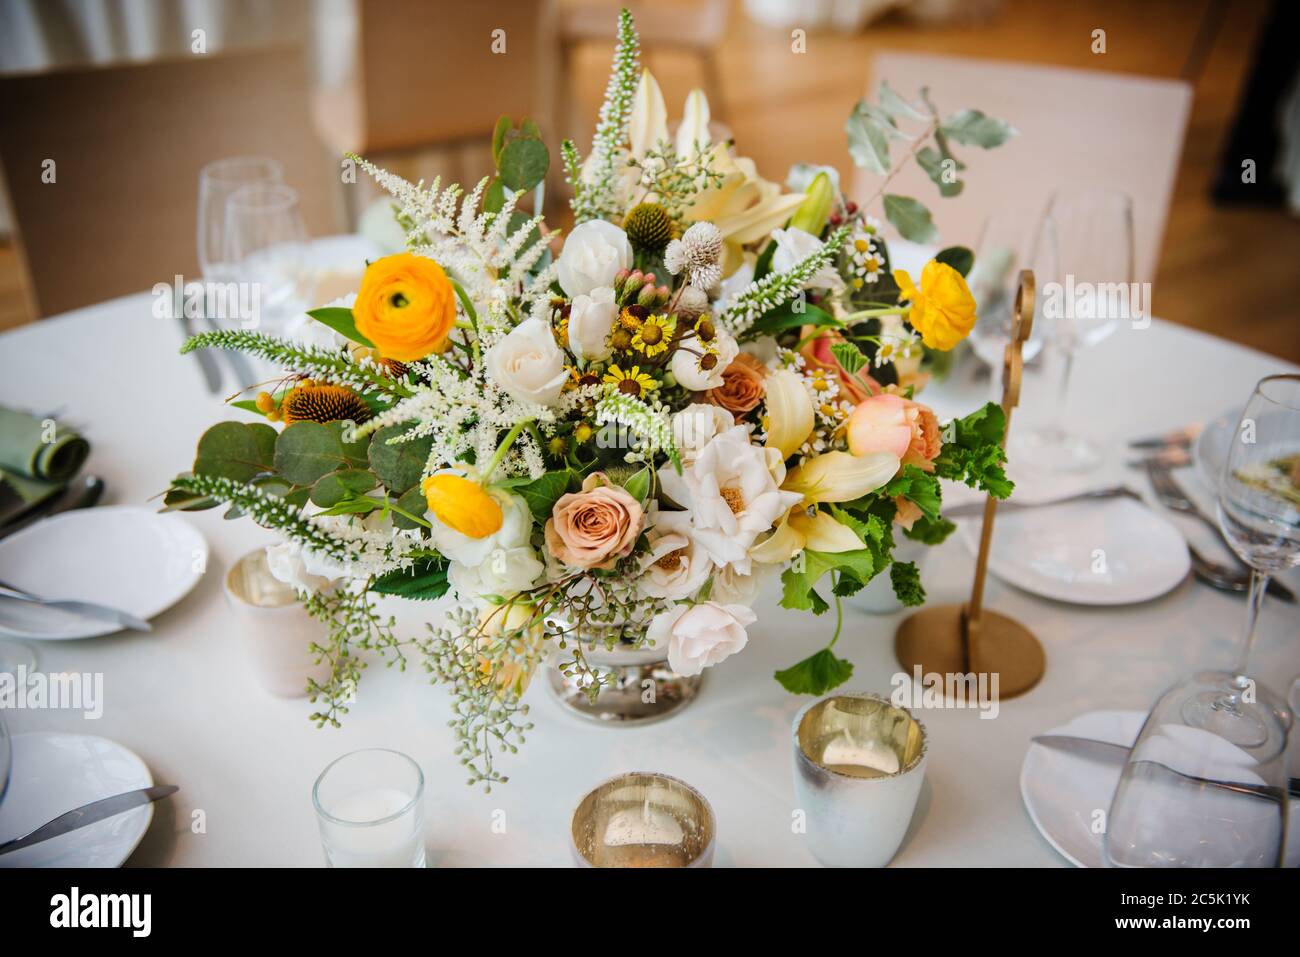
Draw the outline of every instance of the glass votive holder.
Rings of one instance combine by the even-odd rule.
[[[403,753],[385,749],[366,749],[348,753],[328,765],[315,782],[312,794],[328,868],[421,868],[425,867],[423,773],[415,761]]]
[[[683,781],[659,773],[629,772],[603,782],[585,796],[574,811],[571,826],[571,850],[578,867],[677,868],[682,867],[705,868],[712,866],[716,833],[715,815],[706,798]]]
[[[224,586],[248,660],[260,685],[272,694],[282,697],[301,697],[307,694],[309,678],[323,684],[331,674],[328,661],[317,663],[310,647],[324,637],[324,626],[307,614],[296,591],[289,585],[275,578],[268,567],[265,548],[260,548],[244,555],[233,564],[226,574]]]
[[[883,867],[893,858],[905,835],[917,803],[923,779],[927,745],[926,728],[908,711],[875,694],[848,693],[816,700],[800,710],[793,722],[794,781],[797,807],[805,812],[807,841],[814,856],[826,867]]]

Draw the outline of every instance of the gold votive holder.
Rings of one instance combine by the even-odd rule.
[[[574,811],[571,826],[571,848],[577,867],[711,868],[717,827],[711,805],[699,792],[681,780],[663,774],[647,772],[629,772],[603,782],[585,796]]]
[[[797,807],[804,811],[809,849],[823,865],[841,867],[882,867],[894,857],[906,833],[916,806],[924,776],[927,742],[925,727],[907,709],[896,706],[883,696],[867,693],[849,693],[823,698],[804,707],[793,721],[794,778]]]

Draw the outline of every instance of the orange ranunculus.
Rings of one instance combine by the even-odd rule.
[[[920,335],[926,346],[943,351],[950,350],[969,334],[976,320],[976,303],[963,277],[952,267],[936,260],[932,260],[923,267],[920,289],[915,286],[905,270],[895,270],[893,274],[900,290],[899,297],[912,303],[907,319]]]
[[[424,479],[422,486],[430,511],[446,526],[472,539],[483,539],[501,529],[504,519],[503,512],[497,501],[475,481],[451,473],[439,473]]]
[[[387,358],[408,362],[444,350],[456,320],[456,298],[453,285],[440,265],[430,259],[409,253],[402,253],[378,259],[370,264],[365,272],[353,311],[357,329]]]

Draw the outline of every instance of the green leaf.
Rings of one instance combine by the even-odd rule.
[[[163,499],[164,507],[160,510],[164,512],[177,511],[201,511],[215,507],[220,503],[213,498],[195,493],[186,489],[181,489],[172,487],[166,492]],[[176,477],[182,479],[192,477],[192,473],[182,473]]]
[[[879,99],[882,107],[894,116],[905,116],[910,119],[917,120],[925,120],[930,119],[899,94],[889,87],[887,81],[882,80],[879,91]]]
[[[784,670],[775,672],[775,678],[789,693],[819,696],[847,682],[853,674],[852,664],[835,656],[830,648],[824,648],[808,658]]]
[[[817,306],[803,303],[801,310],[797,311],[795,306],[802,300],[796,300],[784,304],[768,312],[754,322],[750,330],[753,335],[771,335],[788,329],[797,328],[805,325],[838,327],[842,324],[829,313]]]
[[[357,330],[354,316],[350,308],[336,307],[324,307],[307,311],[309,316],[327,326],[347,339],[372,348],[374,344]]]
[[[885,487],[883,491],[888,498],[903,496],[919,507],[925,516],[932,518],[938,518],[941,506],[941,488],[935,475],[926,472],[915,465],[906,465],[900,471]]]
[[[525,500],[538,524],[544,524],[550,516],[557,500],[568,491],[575,474],[572,470],[565,469],[546,473],[536,479],[516,479],[500,484]]]
[[[505,189],[499,176],[493,176],[485,191],[482,206],[484,212],[497,213],[503,208],[505,201]]]
[[[963,418],[954,420],[945,426],[943,434],[943,447],[935,462],[935,476],[961,482],[988,492],[1001,499],[1009,496],[1015,487],[1007,478],[1004,470],[1005,454],[1000,445],[1005,431],[1005,417],[1000,405],[991,402]]]
[[[208,429],[199,440],[193,473],[223,477],[239,482],[247,482],[257,475],[275,469],[274,456],[276,433],[272,427],[263,423],[232,422],[219,423]]]
[[[639,501],[644,503],[648,496],[651,488],[651,471],[648,465],[627,478],[623,486],[626,491]]]
[[[769,241],[759,255],[756,262],[753,278],[754,281],[760,280],[770,273],[772,260],[778,247],[776,241]]]
[[[511,131],[513,124],[510,116],[502,114],[496,122],[492,137],[492,153],[494,164],[499,165],[499,159],[507,134]]]
[[[549,166],[549,151],[543,142],[538,139],[519,137],[506,142],[497,159],[498,170],[502,182],[506,187],[519,192],[530,190],[540,183],[545,177]]]
[[[952,115],[943,122],[940,128],[945,135],[958,142],[987,149],[997,147],[1017,134],[1016,130],[1004,121],[989,116],[978,110],[966,109]]]
[[[903,605],[909,607],[916,607],[924,604],[926,596],[924,589],[921,583],[917,566],[913,562],[895,563],[890,566],[890,574],[891,584],[896,596]]]
[[[343,469],[326,474],[316,481],[311,489],[310,498],[313,503],[323,508],[333,507],[343,500],[352,498],[370,491],[378,484],[377,478],[370,471],[359,469]]]
[[[868,362],[867,358],[857,346],[848,342],[842,342],[831,345],[831,351],[834,356],[846,373],[850,375],[854,374]]]
[[[397,424],[377,430],[373,435],[369,447],[369,461],[371,468],[387,489],[400,495],[417,484],[421,479],[434,441],[431,436],[390,444],[389,440],[400,436],[410,428],[409,424]]]
[[[346,515],[367,514],[383,507],[385,503],[378,499],[366,497],[341,500],[331,507],[320,511],[317,515]]]
[[[883,198],[884,210],[888,219],[905,239],[920,243],[932,243],[938,239],[938,232],[926,207],[915,199],[894,194],[886,194]]]
[[[427,498],[418,484],[413,486],[399,497],[395,504],[397,509],[422,517],[428,510]],[[403,529],[412,529],[424,527],[394,509],[391,513],[391,521],[396,528]]]
[[[780,604],[784,607],[800,610],[810,610],[817,614],[823,614],[830,607],[815,590],[815,585],[824,574],[833,569],[864,584],[869,581],[885,564],[885,560],[868,547],[859,550],[831,553],[808,550],[802,552],[802,560],[795,562],[782,574],[783,594]]]
[[[930,546],[934,546],[940,544],[947,539],[956,528],[955,522],[942,518],[933,519],[923,516],[915,521],[910,529],[904,529],[904,535],[909,539]]]
[[[440,559],[429,559],[422,562],[417,562],[412,568],[393,571],[374,580],[371,584],[370,591],[380,594],[393,595],[416,600],[435,600],[445,594],[449,586],[445,563]]]
[[[869,113],[867,101],[859,101],[846,122],[845,129],[848,136],[849,151],[855,164],[881,176],[888,175],[890,167],[888,140],[890,135],[882,125]]]
[[[917,163],[937,186],[942,196],[946,198],[958,195],[963,191],[964,183],[954,174],[957,168],[954,160],[950,157],[944,157],[932,147],[927,146],[918,151],[916,155]]]
[[[961,246],[952,246],[941,250],[934,256],[935,260],[949,265],[964,277],[968,275],[974,263],[974,252],[968,248]]]
[[[276,471],[296,485],[311,485],[326,474],[349,465],[339,430],[320,423],[306,421],[292,423],[281,432],[275,444],[274,461]]]
[[[228,403],[231,407],[236,408],[257,414],[259,416],[265,416],[254,400],[237,400]]]

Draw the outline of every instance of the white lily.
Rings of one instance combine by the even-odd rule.
[[[694,157],[697,148],[707,148],[711,142],[709,127],[711,115],[707,98],[702,90],[694,89],[687,96],[676,138],[676,153],[679,158],[690,159]]]
[[[765,382],[765,394],[767,421],[766,447],[779,450],[783,459],[791,456],[800,448],[813,430],[815,422],[812,402],[800,376],[789,369],[782,368],[772,373]]]
[[[805,503],[810,504],[822,502],[831,503],[851,501],[877,489],[889,482],[898,471],[900,463],[899,458],[889,452],[881,451],[859,456],[840,451],[830,451],[811,458],[790,472],[782,486],[783,490],[798,492],[804,496]]]
[[[649,151],[669,141],[666,106],[661,89],[649,70],[644,69],[634,99],[629,121],[629,137],[632,157],[642,161]]]
[[[770,536],[750,549],[751,560],[766,564],[777,564],[788,560],[803,549],[831,553],[853,551],[863,548],[863,543],[853,531],[826,512],[815,510],[810,514],[806,505],[798,505],[788,511]]]

